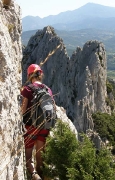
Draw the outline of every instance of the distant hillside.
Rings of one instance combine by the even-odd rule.
[[[32,30],[30,31],[26,31],[22,32],[22,44],[26,46],[31,36],[32,36],[38,31],[36,30]]]
[[[23,32],[24,31],[33,30],[37,29],[41,29],[46,26],[50,25],[59,30],[76,30],[90,28],[105,29],[109,29],[107,30],[114,29],[115,31],[115,7],[110,7],[97,4],[93,3],[87,3],[87,4],[77,9],[72,11],[68,11],[60,13],[57,15],[52,15],[42,18],[41,18],[37,16],[35,17],[31,16],[27,16],[22,19]]]
[[[85,29],[73,31],[62,31],[55,29],[55,31],[59,37],[61,37],[63,39],[65,46],[66,44],[67,49],[70,49],[75,50],[77,46],[78,46],[82,47],[86,41],[91,40],[97,40],[103,42],[108,53],[109,52],[115,52],[115,47],[114,42],[115,44],[115,30],[107,31],[108,30],[91,29]],[[31,36],[35,34],[37,30],[33,30],[31,31],[26,31],[22,33],[22,43],[25,45],[27,45],[28,41],[29,40]]]

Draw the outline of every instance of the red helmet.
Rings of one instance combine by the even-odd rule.
[[[27,74],[30,75],[32,73],[36,73],[34,72],[40,71],[42,74],[43,72],[40,67],[41,66],[39,66],[36,64],[32,64],[28,67],[27,72]]]

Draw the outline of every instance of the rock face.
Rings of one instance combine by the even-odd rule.
[[[75,127],[69,118],[67,117],[65,109],[62,107],[60,107],[56,106],[56,109],[57,119],[63,120],[61,121],[64,122],[68,124],[72,132],[76,135],[76,139],[78,139],[78,133]]]
[[[32,63],[36,63],[40,65],[42,61],[42,68],[44,72],[45,76],[44,81],[53,91],[55,100],[57,105],[65,108],[68,116],[73,122],[77,128],[78,132],[85,132],[89,129],[93,129],[93,123],[92,119],[91,114],[96,111],[107,112],[107,109],[105,100],[107,95],[106,90],[106,54],[105,49],[103,43],[96,41],[90,41],[86,42],[82,49],[79,47],[76,48],[71,57],[72,58],[68,57],[66,49],[63,43],[62,39],[57,36],[53,28],[48,26],[43,29],[38,31],[33,37],[31,37],[26,48],[23,51],[23,59],[22,63],[23,75],[23,85],[25,85],[27,78],[26,71],[28,66]]]
[[[21,67],[22,49],[21,40],[20,36],[21,32],[20,9],[18,5],[14,4],[14,2],[11,2],[10,6],[8,8],[4,7],[3,1],[1,0],[0,1],[0,56],[0,180],[22,180],[24,179],[23,175],[22,152],[22,139],[20,135],[20,123],[21,119],[19,105],[17,98],[18,97],[16,96],[20,94],[21,78]]]

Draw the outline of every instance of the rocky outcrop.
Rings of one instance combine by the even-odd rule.
[[[25,85],[27,78],[26,71],[28,66],[32,63],[36,63],[40,65],[42,61],[42,68],[44,72],[45,76],[44,81],[53,91],[55,100],[57,105],[65,108],[68,116],[73,122],[77,128],[78,132],[85,132],[89,129],[93,129],[93,122],[91,114],[97,111],[106,112],[108,111],[105,100],[107,95],[106,90],[106,52],[103,43],[96,41],[90,41],[86,42],[82,49],[78,46],[70,59],[67,54],[66,48],[64,44],[62,39],[58,37],[52,27],[48,26],[42,30],[38,30],[36,34],[32,37],[30,39],[26,48],[24,49],[23,54],[22,68],[23,70],[23,85]]]
[[[79,58],[77,63],[78,65],[78,72],[76,75],[76,80],[78,81],[74,81],[74,85],[75,83],[77,88],[77,93],[76,104],[74,110],[74,116],[77,120],[78,121],[74,121],[77,127],[78,125],[80,130],[84,130],[86,132],[87,129],[93,129],[93,124],[91,116],[91,114],[97,111],[106,112],[107,112],[107,109],[105,100],[107,95],[106,90],[106,55],[105,51],[104,46],[102,43],[95,41],[88,41],[84,46],[82,50],[76,50],[76,57],[78,56]],[[80,120],[83,119],[82,121]]]
[[[76,135],[76,139],[78,139],[78,133],[76,129],[76,128],[68,117],[67,117],[65,109],[62,107],[60,107],[56,106],[56,110],[57,120],[58,122],[58,119],[65,123],[67,123],[71,131]]]
[[[99,149],[105,146],[103,142],[98,133],[90,129],[89,128],[86,132],[88,138],[92,141],[95,146],[97,150],[101,150]]]
[[[20,135],[20,120],[21,122],[20,109],[19,103],[16,96],[20,94],[21,78],[21,60],[22,56],[21,33],[20,7],[17,5],[12,1],[9,7],[8,8],[4,7],[4,1],[0,0],[0,54],[0,146],[0,180],[22,180],[24,179],[23,174],[23,166],[22,161],[23,163],[22,153],[23,149],[22,148],[22,138]]]

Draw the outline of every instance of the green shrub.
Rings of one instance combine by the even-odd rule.
[[[94,171],[94,179],[97,180],[114,180],[115,178],[115,169],[113,161],[113,158],[111,158],[111,153],[106,149],[101,149],[97,155],[96,158],[95,166]]]
[[[106,84],[107,88],[107,92],[108,94],[112,92],[113,91],[113,87],[111,83],[110,83],[108,80]]]
[[[102,179],[103,180],[114,180],[115,178],[114,168],[110,152],[108,150],[104,149],[101,150],[96,153],[97,152],[92,142],[85,136],[87,135],[82,135],[82,141],[78,141],[76,138],[75,134],[71,131],[68,125],[68,124],[58,121],[56,128],[56,129],[53,130],[53,137],[49,136],[47,139],[45,151],[44,150],[43,157],[44,163],[43,172],[45,176],[49,177],[54,180],[57,178],[60,180],[98,180]]]
[[[52,137],[49,136],[47,139],[47,144],[44,155],[43,154],[44,160],[44,173],[48,176],[53,178],[57,176],[59,177],[59,179],[67,180],[68,172],[68,168],[74,168],[75,161],[75,157],[76,151],[78,145],[78,141],[76,139],[76,135],[71,132],[68,126],[68,124],[64,124],[60,121],[59,120],[56,129],[53,130],[54,136]]]
[[[96,112],[98,113],[94,113],[92,116],[94,123],[94,128],[99,134],[102,139],[105,138],[107,138],[110,142],[110,144],[114,145],[115,143],[115,114],[110,115],[106,113]]]

